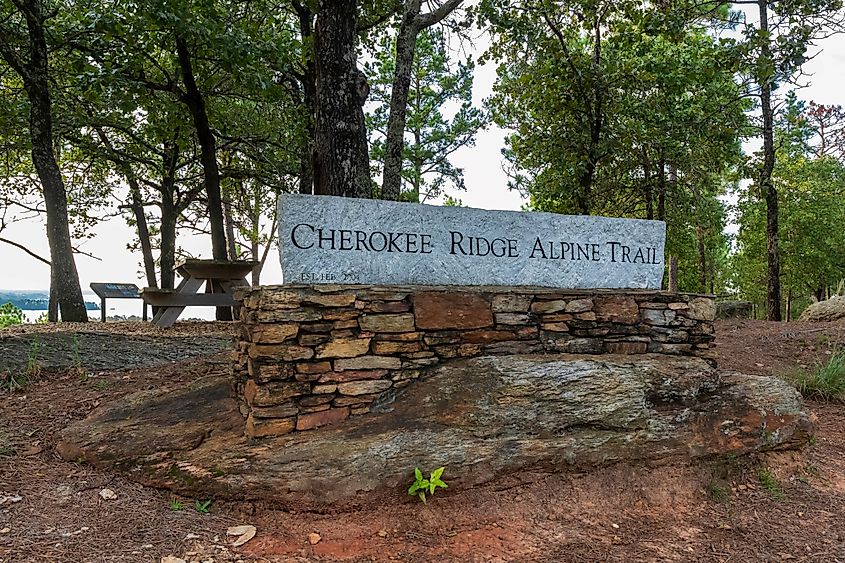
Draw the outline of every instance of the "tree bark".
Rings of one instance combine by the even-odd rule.
[[[143,203],[141,195],[141,191],[136,178],[130,171],[126,176],[130,189],[131,201],[130,205],[135,217],[136,227],[142,252],[145,274],[148,286],[152,288],[158,287],[155,268],[155,262],[153,257],[151,241]]]
[[[669,265],[668,288],[669,293],[678,293],[678,260],[676,256],[670,254],[669,259]]]
[[[161,188],[160,258],[161,278],[161,289],[175,289],[175,263],[176,235],[177,222],[180,211],[177,207],[175,196],[175,172],[178,159],[178,146],[174,143],[165,143],[164,147],[163,168]]]
[[[759,184],[764,196],[766,205],[767,265],[767,320],[778,321],[782,320],[778,228],[778,197],[772,178],[775,161],[774,136],[773,128],[774,114],[771,101],[772,87],[772,79],[764,75],[760,80],[761,111],[763,119],[763,164],[760,171]],[[768,0],[758,0],[761,33],[766,37],[769,31],[768,20]],[[762,63],[771,62],[772,56],[768,38],[766,38],[761,51]]]
[[[191,113],[201,151],[201,158],[210,225],[212,244],[212,255],[215,260],[227,260],[228,256],[227,251],[220,183],[220,177],[217,159],[216,140],[209,123],[206,107],[205,100],[196,83],[191,59],[187,44],[183,36],[177,34],[176,39],[177,54],[186,92],[182,99]]]
[[[381,199],[397,201],[399,199],[401,190],[405,129],[407,110],[407,105],[416,48],[416,39],[419,32],[417,20],[420,12],[421,0],[408,0],[405,4],[404,12],[396,41],[395,72],[392,85],[389,115],[386,135],[384,164]]]
[[[32,147],[31,153],[33,164],[41,181],[47,217],[47,235],[51,258],[51,293],[54,297],[63,321],[86,322],[88,317],[83,299],[70,236],[66,189],[53,150],[53,119],[48,77],[48,51],[44,26],[45,17],[41,0],[24,0],[18,4],[26,20],[29,39],[29,62],[22,66],[24,87],[30,102],[30,117],[29,122]]]
[[[299,192],[303,194],[312,194],[314,189],[314,148],[316,105],[316,71],[313,50],[302,52],[305,59],[304,69],[300,79],[303,90],[303,98],[306,114],[305,124],[306,138],[300,157]],[[300,34],[304,46],[309,44],[313,38],[314,31],[313,26],[314,15],[308,6],[295,1],[293,4],[299,20]]]
[[[357,68],[355,43],[357,20],[357,2],[353,0],[319,0],[315,32],[316,104],[316,116],[314,174],[316,194],[368,198],[372,197],[372,183],[370,177],[367,139],[363,108],[369,89],[365,75]]]

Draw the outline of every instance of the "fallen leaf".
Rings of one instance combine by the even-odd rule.
[[[22,497],[18,495],[0,495],[0,506],[7,503],[12,504],[17,503],[22,501]]]
[[[32,456],[42,452],[43,448],[39,445],[32,445],[21,451],[21,455],[26,456]]]
[[[227,535],[232,536],[239,536],[232,544],[233,547],[238,547],[244,544],[253,538],[256,534],[256,527],[251,525],[242,525],[228,528],[227,531]]]
[[[107,488],[103,488],[99,493],[99,496],[105,500],[113,500],[117,499],[117,495],[116,494],[113,490]]]
[[[308,534],[308,540],[311,545],[315,545],[321,541],[321,535],[315,532],[313,532]]]

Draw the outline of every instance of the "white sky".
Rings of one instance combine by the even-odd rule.
[[[464,169],[467,192],[454,194],[467,206],[488,209],[519,209],[524,202],[518,194],[507,189],[507,180],[502,168],[501,150],[504,145],[505,131],[492,127],[478,135],[476,145],[456,152],[452,159],[453,164]],[[126,249],[127,243],[134,237],[133,232],[120,217],[97,225],[95,238],[84,242],[83,249],[99,257],[101,261],[79,255],[76,260],[83,291],[87,291],[90,282],[135,282],[141,287],[145,285],[140,266],[141,256]],[[845,35],[828,38],[820,44],[822,52],[805,66],[811,85],[798,93],[800,98],[820,103],[845,105]],[[10,245],[0,243],[0,289],[47,289],[49,285],[49,268]],[[22,243],[44,256],[49,255],[43,222],[33,221],[28,223],[12,225],[3,232],[3,236]],[[495,76],[495,64],[476,67],[473,96],[478,106],[491,94]],[[199,257],[210,257],[210,240],[200,237],[182,235],[177,243]],[[277,252],[271,252],[261,280],[262,284],[281,283],[282,279]]]

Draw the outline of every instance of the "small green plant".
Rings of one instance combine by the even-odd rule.
[[[785,496],[777,480],[768,468],[763,468],[758,471],[758,478],[762,487],[774,497],[779,500],[785,498]]]
[[[72,372],[76,376],[80,377],[83,381],[87,381],[88,377],[87,370],[83,367],[81,357],[78,336],[73,333],[71,343],[71,349],[73,365]]]
[[[714,501],[719,503],[723,503],[728,501],[731,495],[731,489],[729,484],[725,481],[721,479],[714,479],[708,483],[706,490],[708,496]]]
[[[47,313],[46,312],[42,312],[35,320],[35,324],[48,324],[49,322],[49,318]]]
[[[412,496],[417,496],[424,503],[426,503],[426,492],[433,496],[437,488],[448,488],[447,484],[440,479],[444,471],[445,467],[441,467],[432,471],[429,478],[425,479],[420,469],[415,467],[415,480],[408,490],[408,494]]]
[[[25,370],[25,376],[27,380],[38,376],[41,372],[40,355],[42,346],[41,342],[37,337],[31,341],[27,359],[27,364]]]
[[[201,501],[197,500],[194,505],[195,511],[201,514],[206,514],[209,512],[209,508],[213,501],[211,500]]]
[[[841,402],[845,401],[845,350],[837,350],[826,364],[817,363],[815,367],[810,370],[799,369],[789,378],[798,390],[804,397],[819,399],[825,401],[832,401]]]
[[[109,380],[105,379],[98,379],[94,385],[95,388],[100,391],[104,391],[110,388],[111,387],[111,383]]]
[[[24,319],[23,311],[11,303],[6,303],[0,306],[0,328],[5,328],[16,325],[22,324]]]
[[[181,511],[183,508],[183,503],[176,499],[174,499],[170,501],[170,509],[175,512],[176,511]]]

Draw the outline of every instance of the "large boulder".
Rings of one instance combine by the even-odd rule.
[[[138,481],[191,496],[267,500],[288,508],[336,509],[400,498],[415,467],[427,470],[446,465],[446,479],[452,488],[467,488],[527,471],[553,472],[589,468],[621,460],[656,464],[801,446],[813,430],[797,391],[779,379],[719,372],[699,358],[656,356],[545,356],[497,356],[455,361],[432,371],[429,375],[377,407],[378,412],[319,429],[250,442],[243,434],[243,421],[225,378],[208,378],[186,389],[147,391],[99,408],[88,418],[64,430],[57,448],[62,457],[116,470]]]
[[[826,322],[839,320],[845,318],[845,296],[836,295],[824,301],[813,303],[806,308],[799,317],[799,321],[806,322]]]
[[[725,302],[718,302],[716,305],[717,310],[716,315],[716,319],[729,319],[734,318],[751,319],[753,312],[753,306],[751,302],[747,301],[727,301]]]

